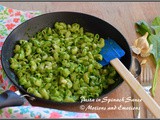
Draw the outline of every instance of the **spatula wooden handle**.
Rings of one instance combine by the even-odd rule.
[[[149,110],[156,118],[160,118],[160,108],[159,106],[151,96],[147,94],[139,82],[134,77],[130,72],[122,63],[122,62],[117,58],[114,59],[110,61],[111,64],[116,70],[119,74],[128,84],[132,89],[143,101],[146,106]]]

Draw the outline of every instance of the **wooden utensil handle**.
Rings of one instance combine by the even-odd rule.
[[[130,72],[122,63],[122,62],[117,58],[114,59],[110,61],[111,64],[116,70],[119,74],[128,84],[132,89],[143,101],[146,106],[149,110],[156,118],[160,118],[160,108],[159,106],[151,96],[147,94],[139,82],[134,77]]]

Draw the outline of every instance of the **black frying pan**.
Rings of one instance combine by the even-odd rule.
[[[131,58],[131,53],[130,48],[126,40],[120,32],[115,28],[111,25],[105,21],[93,16],[82,13],[72,12],[52,12],[54,13],[49,13],[41,15],[37,17],[35,17],[27,21],[20,25],[12,31],[6,39],[3,45],[2,49],[1,60],[3,68],[5,72],[8,77],[12,82],[23,94],[27,94],[31,96],[36,98],[36,100],[40,100],[46,103],[46,102],[51,103],[60,103],[54,101],[42,99],[35,96],[27,92],[22,86],[18,84],[18,80],[16,76],[12,70],[10,69],[10,65],[9,60],[13,55],[13,50],[15,45],[18,40],[23,39],[27,39],[46,27],[53,27],[53,24],[58,21],[68,23],[66,24],[78,23],[83,27],[85,31],[88,31],[94,33],[98,33],[101,37],[106,38],[111,38],[115,40],[122,48],[125,52],[126,53],[124,57],[123,56],[121,60],[124,65],[125,65],[127,69],[130,69],[132,57]],[[120,85],[123,81],[121,78],[120,80],[111,86],[107,89],[103,91],[102,95],[100,97],[109,93]],[[4,104],[4,100],[5,100],[10,93],[9,91],[7,94],[0,96],[0,103]],[[8,102],[12,102],[14,100],[12,100]],[[12,98],[13,99],[14,98],[14,94]],[[5,96],[6,98],[4,99],[4,96]]]

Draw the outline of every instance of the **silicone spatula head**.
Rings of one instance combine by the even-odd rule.
[[[116,58],[121,59],[121,56],[122,58],[125,54],[125,52],[114,40],[110,39],[106,39],[105,41],[105,45],[100,52],[100,53],[103,57],[103,60],[98,62],[103,66],[104,66],[110,63],[110,61]]]

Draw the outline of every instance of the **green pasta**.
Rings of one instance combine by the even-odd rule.
[[[14,49],[14,56],[10,60],[10,66],[13,70],[17,76],[19,80],[19,84],[23,86],[29,93],[33,94],[38,97],[45,99],[49,99],[54,101],[63,102],[73,102],[80,101],[82,97],[87,99],[91,98],[95,98],[101,95],[102,91],[108,88],[110,85],[114,84],[117,79],[117,73],[113,67],[109,65],[103,68],[101,64],[98,63],[98,61],[103,59],[102,55],[98,53],[105,44],[104,39],[99,36],[99,34],[94,34],[90,32],[85,32],[83,27],[76,23],[71,24],[67,24],[63,22],[56,22],[53,28],[47,27],[40,31],[34,36],[28,40],[19,40]]]

